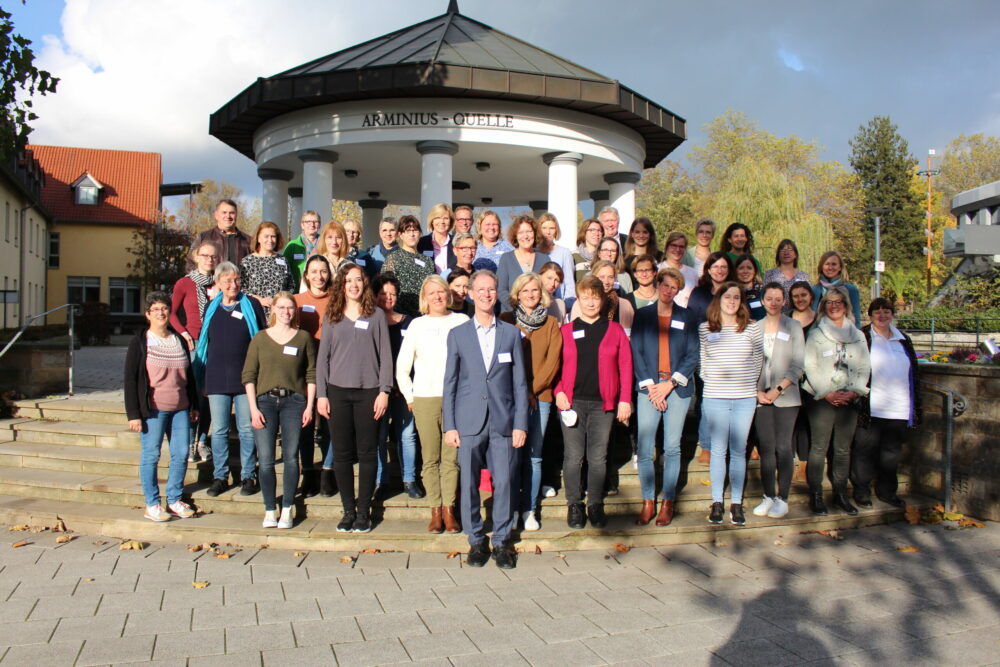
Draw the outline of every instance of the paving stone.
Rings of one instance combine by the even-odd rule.
[[[461,566],[461,561],[458,557],[450,558],[445,554],[422,552],[410,552],[407,568],[411,570],[418,569],[427,569],[448,568],[459,569]]]
[[[636,610],[631,612],[627,611],[606,612],[595,614],[587,614],[587,618],[609,634],[617,634],[663,626],[668,622],[664,619],[656,618],[645,612]]]
[[[126,614],[116,614],[102,616],[65,618],[61,619],[53,635],[52,641],[59,642],[64,642],[80,640],[87,641],[97,639],[121,637],[126,619]]]
[[[39,582],[53,579],[65,564],[53,563],[14,563],[6,562],[6,557],[12,554],[8,552],[0,552],[4,558],[0,559],[0,562],[5,562],[3,569],[0,573],[0,581],[7,583],[13,583],[18,584],[24,581],[35,581]]]
[[[710,665],[714,666],[722,664],[717,656],[706,649],[693,649],[688,651],[657,657],[654,663],[657,667],[706,667]]]
[[[358,554],[355,552],[318,552],[314,551],[307,554],[305,559],[300,565],[308,570],[316,569],[321,570],[331,569],[340,571],[345,570],[349,570],[354,567],[353,558]],[[353,559],[350,562],[346,563],[341,560],[345,555]]]
[[[81,616],[94,616],[101,599],[101,595],[79,595],[68,598],[47,598],[39,599],[31,612],[30,620],[37,620],[53,618]]]
[[[269,650],[295,647],[295,642],[290,623],[279,623],[250,627],[229,627],[225,629],[226,648],[228,652],[239,651]]]
[[[501,600],[485,582],[479,584],[457,585],[445,588],[435,588],[434,590],[438,597],[446,607],[460,607],[489,602],[497,602]],[[502,583],[510,583],[509,579],[504,578]]]
[[[287,622],[299,620],[319,620],[321,616],[319,607],[315,600],[310,601],[270,601],[257,603],[259,624]]]
[[[164,591],[158,590],[156,591],[146,591],[129,593],[104,594],[97,614],[103,615],[149,611],[160,611]]]
[[[154,652],[154,658],[160,660],[186,658],[198,656],[222,654],[226,653],[225,630],[221,628],[197,630],[189,633],[169,634],[157,634]]]
[[[443,604],[436,594],[430,590],[424,591],[387,591],[375,594],[386,613],[396,613],[408,611],[417,611],[425,609],[443,608]]]
[[[393,575],[400,589],[407,592],[428,591],[435,589],[452,587],[456,585],[454,581],[449,575],[449,570],[441,568],[409,568],[405,570],[394,570]],[[459,569],[456,565],[453,572],[460,573]],[[420,554],[411,554],[412,557]]]
[[[188,667],[260,667],[262,663],[260,652],[244,652],[242,653],[234,653],[222,655],[196,657],[188,659]]]
[[[201,589],[194,588],[190,582],[182,588],[165,590],[161,608],[165,610],[206,607],[222,606],[224,601],[224,587],[209,580],[209,586]]]
[[[0,622],[13,622],[25,620],[32,611],[37,603],[37,599],[25,599],[6,602],[0,602]],[[58,615],[49,615],[44,618],[58,618]]]
[[[258,584],[268,582],[281,582],[308,579],[308,572],[303,568],[288,565],[256,564],[254,560],[250,565],[253,583]]]
[[[172,633],[185,633],[191,630],[193,613],[192,609],[172,609],[158,612],[142,612],[129,615],[124,628],[124,636],[139,635],[158,635]]]
[[[254,556],[250,562],[250,566],[270,565],[274,566],[293,567],[297,568],[305,561],[310,552],[295,551],[291,551],[287,549],[260,549]]]
[[[10,647],[4,657],[4,663],[16,666],[23,665],[44,665],[48,667],[71,667],[75,664],[83,644],[82,640],[64,643],[34,644]]]
[[[495,567],[486,567],[476,568],[470,567],[463,563],[461,569],[457,570],[447,570],[448,574],[457,586],[482,584],[482,583],[505,582],[512,580],[506,573],[508,572]],[[530,576],[542,576],[540,573],[534,572]]]
[[[370,665],[391,664],[409,662],[410,659],[399,639],[392,638],[333,645],[333,648],[339,667],[366,667]]]
[[[557,595],[573,593],[587,593],[600,590],[609,590],[592,572],[579,573],[570,571],[560,575],[544,577],[538,580]]]
[[[653,638],[670,653],[681,653],[697,649],[705,649],[723,645],[727,639],[721,634],[709,623],[702,623],[692,622],[679,625],[675,625],[647,630],[646,634]]]
[[[578,616],[569,616],[538,621],[532,623],[532,630],[547,643],[556,643],[606,635],[605,631],[586,618]]]
[[[353,616],[320,620],[293,621],[292,625],[297,647],[301,647],[342,643],[360,641],[364,639],[356,620]]]
[[[195,608],[192,624],[192,628],[199,629],[230,627],[257,626],[257,611],[254,603],[245,603],[247,604],[212,607],[203,607]]]
[[[415,661],[479,653],[478,649],[464,632],[447,632],[424,636],[404,637],[402,642],[411,659]]]
[[[43,643],[49,642],[57,623],[57,619],[48,619],[46,620],[0,624],[0,646],[9,646],[26,644]]]
[[[355,563],[355,568],[359,568],[364,571],[373,570],[400,569],[406,569],[409,559],[409,554],[404,552],[397,552],[395,553],[363,553],[359,554]]]
[[[803,660],[792,653],[781,648],[778,644],[766,639],[751,639],[746,641],[729,641],[721,647],[713,649],[713,653],[723,659],[728,663],[741,667],[746,667],[759,665],[763,667],[773,667],[784,665],[800,664]]]
[[[346,596],[337,599],[323,600],[318,601],[323,619],[347,616],[361,616],[371,614],[383,614],[383,609],[374,594],[357,596]]]
[[[600,614],[606,612],[607,608],[591,597],[583,593],[569,593],[552,597],[542,597],[535,600],[536,604],[552,617],[557,617],[577,616],[591,614]]]
[[[346,596],[381,592],[386,591],[396,591],[400,590],[399,586],[391,574],[387,572],[376,572],[371,574],[366,573],[362,576],[338,577],[341,587]]]
[[[521,580],[504,582],[499,582],[487,584],[492,591],[503,601],[516,601],[536,597],[551,596],[555,594],[536,576]]]
[[[457,667],[519,667],[530,664],[518,653],[512,649],[479,654],[472,654],[452,657],[451,662]]]
[[[289,601],[298,600],[321,600],[343,598],[344,595],[337,580],[333,578],[328,580],[313,580],[282,582],[285,599]]]
[[[482,603],[477,606],[492,624],[497,625],[509,623],[525,622],[529,623],[535,620],[550,618],[532,599],[516,601]]]
[[[224,589],[224,595],[225,605],[241,604],[249,602],[284,601],[284,593],[280,582],[268,582],[256,584],[227,584]]]
[[[13,600],[22,599],[34,599],[48,597],[58,597],[69,596],[73,594],[77,587],[78,578],[71,582],[63,582],[47,581],[34,583],[30,582],[24,582],[19,585],[5,598]]]
[[[530,552],[518,554],[517,563],[517,568],[522,570],[539,568],[546,569],[564,570],[567,566],[565,559],[559,557],[556,552],[538,554]],[[511,575],[513,571],[506,574]],[[538,576],[536,575],[527,575],[530,576]]]
[[[620,661],[631,660],[651,659],[669,652],[666,647],[645,632],[635,632],[625,634],[592,638],[583,640],[584,644],[608,662],[616,663]]]
[[[197,567],[194,579],[199,580],[210,581],[217,585],[241,584],[246,585],[252,585],[251,570],[238,564],[228,565],[220,565],[216,559],[208,560],[203,558],[196,562]]]
[[[405,612],[400,613],[358,616],[357,622],[366,640],[383,638],[415,636],[428,634],[428,629],[416,612]]]
[[[569,665],[580,667],[605,664],[604,660],[583,643],[578,641],[574,641],[556,644],[545,644],[536,646],[520,648],[519,653],[532,665],[536,667],[550,666],[555,667],[562,667]]]
[[[450,607],[442,609],[420,610],[418,614],[432,633],[460,630],[466,630],[489,626],[489,622],[475,606],[466,607]]]
[[[133,637],[110,638],[103,638],[95,641],[87,640],[76,664],[80,666],[95,665],[103,665],[115,662],[131,662],[148,661],[152,655],[154,643],[154,636],[131,636]]]
[[[334,664],[335,660],[331,645],[318,645],[309,647],[263,651],[262,654],[264,667],[286,667],[293,664],[297,667],[320,666],[326,666]]]
[[[779,644],[782,648],[795,654],[804,660],[815,661],[832,658],[845,654],[850,654],[858,650],[857,646],[844,639],[813,625],[805,625],[794,632],[789,632],[771,640]]]
[[[75,594],[91,595],[117,593],[130,593],[135,592],[139,574],[120,573],[116,575],[106,575],[93,577],[85,576],[79,579]]]
[[[664,604],[638,587],[596,591],[588,594],[589,597],[595,600],[609,610],[623,610],[628,611],[638,609],[646,611],[655,615],[666,611]]]
[[[620,565],[618,561],[614,559],[608,551],[600,550],[594,550],[592,551],[570,551],[562,552],[566,565],[568,569],[581,571],[586,570],[603,570]]]
[[[492,627],[479,627],[466,630],[466,634],[480,651],[487,652],[511,648],[518,648],[524,646],[530,646],[542,643],[538,635],[530,629],[527,624],[509,621],[504,621],[503,623]]]

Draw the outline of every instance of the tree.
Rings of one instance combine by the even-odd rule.
[[[130,271],[130,277],[139,280],[145,293],[155,290],[171,290],[175,282],[186,274],[185,267],[192,236],[185,228],[179,224],[175,216],[167,216],[159,213],[153,223],[140,223],[133,233],[133,241],[129,251],[135,259],[127,265]]]
[[[217,203],[223,199],[230,199],[239,203],[237,219],[237,227],[250,235],[261,220],[260,200],[253,200],[246,206],[242,201],[244,192],[238,186],[222,181],[216,181],[212,179],[205,179],[202,183],[202,189],[188,200],[171,216],[178,226],[189,231],[193,235],[210,228],[216,224],[213,216]]]
[[[671,231],[682,231],[691,235],[698,216],[696,211],[701,195],[701,189],[697,178],[686,170],[677,162],[666,160],[655,168],[645,170],[636,189],[636,215],[647,217],[653,222],[658,239],[664,240]]]
[[[942,203],[943,207],[949,207],[952,197],[961,192],[1000,179],[1000,138],[981,134],[975,134],[970,136],[962,135],[951,141],[945,151],[940,166],[941,174],[934,184],[944,195]]]
[[[5,161],[24,148],[32,129],[29,123],[38,117],[33,111],[31,96],[37,94],[55,93],[59,79],[49,73],[34,66],[34,53],[30,47],[31,41],[15,33],[11,14],[0,7],[0,76],[0,135],[0,155]]]
[[[924,226],[925,222],[919,199],[911,187],[917,162],[909,153],[908,144],[888,117],[876,116],[866,125],[860,127],[856,136],[849,142],[852,149],[850,163],[860,179],[868,212],[865,220],[866,230],[873,236],[875,214],[881,217],[881,256],[890,268],[920,268],[925,262],[922,249],[925,244]],[[866,265],[871,266],[874,254],[873,246],[867,244],[858,250]]]

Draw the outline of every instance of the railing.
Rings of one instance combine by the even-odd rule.
[[[896,326],[911,336],[917,335],[918,339],[913,342],[918,349],[925,349],[926,345],[920,344],[929,342],[930,352],[936,352],[939,345],[948,351],[956,347],[978,347],[986,339],[992,337],[1000,338],[1000,318],[982,318],[978,317],[962,318],[945,317],[941,318],[913,318],[901,317],[896,319]],[[925,340],[929,334],[929,341]]]
[[[943,504],[947,511],[951,511],[952,479],[953,427],[954,420],[964,414],[968,406],[966,397],[952,388],[941,384],[924,380],[920,380],[924,392],[935,392],[944,395],[945,441],[945,448],[943,460],[944,470],[944,478],[943,489],[944,495]]]
[[[68,308],[69,365],[68,372],[68,393],[71,397],[74,393],[73,378],[74,361],[75,333],[74,325],[76,312],[79,308],[79,304],[63,304],[40,314],[29,317],[28,319],[0,352],[1,359],[6,353],[22,335],[27,328],[35,321],[61,309]]]

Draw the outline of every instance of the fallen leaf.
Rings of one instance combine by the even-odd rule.
[[[9,526],[9,531],[23,532],[31,530],[29,526],[25,524],[21,524],[19,525]]]
[[[935,524],[940,523],[943,519],[943,515],[939,513],[934,511],[930,511],[925,513],[921,518],[922,523],[929,524]]]
[[[940,503],[939,503],[934,506],[933,510],[941,513],[944,514],[946,510],[945,510],[944,506]]]
[[[711,486],[711,481],[707,479],[703,479],[700,483],[704,486]]]
[[[985,527],[984,523],[970,518],[963,518],[958,521],[958,525],[963,528],[983,528]]]
[[[294,552],[294,556],[297,557],[302,557],[306,555],[306,552],[296,551],[298,552]]]
[[[119,550],[135,550],[140,551],[144,549],[144,545],[142,542],[135,540],[128,540],[122,542],[119,546]]]
[[[202,589],[206,588],[211,584],[207,581],[193,581],[192,584],[193,588],[198,589]]]
[[[558,558],[565,559],[567,555],[560,553],[555,555]]]
[[[447,553],[447,559],[453,559],[459,556],[461,552],[455,551]]]
[[[604,559],[606,560],[610,560],[611,557],[610,554],[604,554]]]
[[[537,555],[541,555],[542,553],[542,551],[539,545],[536,545],[534,551],[535,554]]]
[[[215,557],[221,559],[227,559],[231,558],[231,554],[224,552],[220,552],[215,554]]]
[[[920,510],[914,506],[906,505],[904,511],[904,516],[907,522],[913,525],[919,524],[921,520]]]
[[[630,547],[620,543],[614,545],[615,550],[619,553],[626,553],[630,551]]]
[[[69,535],[63,535],[56,538],[56,543],[67,543],[72,541],[76,537]]]
[[[57,519],[56,524],[51,528],[52,532],[69,532],[63,520],[61,519]]]
[[[774,545],[779,546],[787,546],[790,544],[789,543],[779,539],[774,541]]]
[[[899,552],[906,553],[915,553],[921,551],[919,547],[911,545],[907,545],[905,546],[900,546],[895,549]]]
[[[86,582],[93,582],[94,580],[95,579],[91,578],[87,577],[89,578],[83,578],[83,581]]]
[[[942,515],[943,519],[949,521],[959,521],[965,517],[962,513],[952,512],[943,512]]]
[[[194,546],[189,546],[187,550],[190,552],[195,553],[199,552],[204,548],[200,545],[192,545]]]
[[[107,542],[103,540],[97,540],[92,543],[95,545],[103,545],[107,544]]]
[[[19,548],[27,545],[30,543],[27,541],[23,541],[15,543],[11,544],[12,548]]]

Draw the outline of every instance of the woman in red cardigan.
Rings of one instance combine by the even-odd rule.
[[[588,514],[593,528],[604,528],[607,522],[603,504],[607,452],[611,427],[615,419],[627,424],[632,412],[631,389],[633,367],[629,340],[621,325],[601,315],[604,310],[606,296],[601,281],[589,274],[577,283],[577,301],[580,315],[561,328],[563,340],[561,376],[555,388],[556,406],[561,412],[564,447],[563,477],[568,505],[568,526],[578,530],[585,527]],[[584,459],[588,463],[587,506],[585,513],[581,483],[581,472]]]

